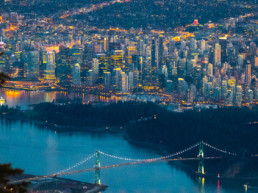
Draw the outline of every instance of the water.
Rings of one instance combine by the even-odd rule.
[[[26,173],[38,175],[52,174],[68,167],[83,159],[97,150],[101,150],[108,153],[123,156],[135,158],[148,158],[160,156],[156,152],[149,149],[131,145],[120,136],[111,134],[99,133],[76,133],[72,134],[66,133],[61,134],[53,131],[38,128],[35,124],[23,123],[19,121],[10,121],[2,120],[0,134],[0,159],[2,163],[10,162],[15,167],[24,169]],[[238,193],[243,192],[242,183],[221,181],[219,182],[215,179],[210,179],[200,180],[192,178],[184,171],[166,163],[154,163],[152,164],[128,166],[117,168],[113,168],[101,171],[101,182],[109,186],[106,192],[163,192],[196,193]],[[77,180],[92,182],[94,181],[94,173],[90,172],[67,176],[68,177]],[[102,166],[116,164],[123,162],[107,158],[102,155],[100,157]],[[94,158],[87,163],[75,169],[91,168],[94,164]]]
[[[4,105],[8,105],[10,107],[16,107],[17,105],[21,107],[23,109],[28,109],[29,107],[29,105],[35,104],[43,102],[52,102],[55,98],[56,100],[57,92],[45,92],[41,91],[37,92],[35,91],[31,92],[20,90],[1,89],[0,90],[0,97],[2,97],[6,99],[6,101],[4,104]]]
[[[7,105],[11,107],[21,106],[22,107],[20,108],[25,110],[30,108],[29,104],[30,105],[37,104],[43,102],[51,102],[57,99],[81,99],[83,103],[96,102],[115,102],[119,100],[127,101],[128,100],[135,100],[137,97],[137,100],[142,101],[154,101],[158,99],[159,99],[163,98],[159,96],[136,95],[124,96],[105,96],[89,94],[78,93],[64,92],[53,91],[49,92],[39,91],[30,91],[18,90],[4,89],[0,89],[0,97],[6,98],[6,102],[2,104],[0,102],[0,105]]]
[[[155,151],[145,147],[141,147],[130,144],[119,135],[104,133],[58,133],[52,130],[41,129],[37,125],[16,121],[0,120],[0,163],[12,163],[13,167],[25,169],[25,173],[37,175],[43,175],[55,173],[83,160],[89,155],[98,150],[115,155],[136,158],[151,158],[160,156]],[[182,193],[244,193],[243,183],[247,182],[233,180],[227,181],[223,180],[219,181],[216,179],[199,179],[190,177],[188,173],[182,169],[168,164],[164,162],[150,164],[128,166],[117,168],[112,168],[101,171],[101,183],[109,186],[106,192],[112,193],[121,192],[131,193],[138,192],[153,192],[165,193],[169,192]],[[18,105],[22,101],[28,101],[23,104],[25,108],[33,102],[42,100],[41,102],[45,101],[47,93],[43,96],[36,95],[36,98],[27,92],[24,97],[17,99],[17,103],[12,105]],[[77,180],[89,182],[94,182],[94,172],[69,175],[65,177]],[[100,156],[101,166],[125,163],[125,162],[107,158],[102,155]],[[91,160],[75,169],[93,168],[95,159]],[[257,192],[257,190],[248,190],[249,193]]]
[[[0,89],[0,97],[6,98],[6,102],[1,104],[0,102],[0,105],[7,105],[10,107],[16,107],[17,105],[21,107],[21,109],[25,110],[30,108],[30,105],[37,104],[43,102],[52,102],[57,99],[75,99],[80,98],[84,103],[93,102],[114,102],[121,99],[126,100],[125,98],[117,97],[111,96],[113,97],[108,97],[90,94],[77,93],[61,92],[53,91],[49,92],[39,91],[30,91],[18,90],[4,89]]]

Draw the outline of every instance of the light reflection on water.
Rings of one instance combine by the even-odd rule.
[[[121,99],[121,97],[112,97],[93,95],[94,94],[74,93],[62,92],[54,91],[50,92],[38,91],[30,91],[18,90],[4,89],[0,89],[0,97],[2,97],[6,99],[5,105],[7,105],[11,107],[21,106],[22,109],[28,109],[29,105],[36,104],[43,102],[51,102],[55,100],[56,99],[62,99],[66,98],[73,99],[79,98],[83,100],[81,101],[85,103],[92,102],[108,102],[115,101]]]

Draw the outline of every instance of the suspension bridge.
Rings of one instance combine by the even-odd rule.
[[[58,172],[48,175],[32,177],[32,178],[23,179],[9,182],[11,184],[26,182],[35,181],[48,178],[53,178],[59,176],[64,176],[73,174],[86,172],[95,171],[95,184],[101,184],[100,174],[101,170],[111,168],[115,168],[133,165],[159,162],[163,162],[184,161],[197,160],[198,162],[197,174],[201,175],[205,175],[204,160],[209,160],[220,159],[225,158],[225,156],[215,157],[205,157],[204,147],[206,147],[216,151],[222,153],[227,156],[238,156],[238,154],[221,149],[213,146],[205,142],[201,141],[189,147],[175,153],[164,156],[152,158],[142,159],[123,157],[116,155],[109,154],[99,150],[85,158],[85,159],[77,163],[72,166]],[[101,166],[100,161],[100,155],[119,160],[127,161],[126,163],[114,164],[105,166]],[[72,170],[94,158],[95,156],[95,163],[94,167],[85,169],[77,170]],[[179,157],[179,156],[196,148],[200,148],[199,149],[197,157],[185,158]],[[257,157],[257,155],[252,155],[253,157]]]

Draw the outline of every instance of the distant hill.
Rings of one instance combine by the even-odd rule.
[[[238,16],[245,13],[254,11],[252,6],[248,8],[241,8],[236,6],[232,6],[233,0],[220,2],[214,1],[192,0],[186,1],[167,1],[145,0],[133,0],[126,3],[117,3],[113,5],[96,11],[84,16],[79,16],[78,19],[83,19],[88,18],[87,21],[89,21],[90,25],[97,26],[104,28],[115,27],[122,27],[128,29],[132,27],[137,28],[145,28],[150,27],[156,29],[162,29],[173,28],[191,23],[192,23],[194,19],[198,19],[200,23],[204,23],[210,20],[215,22],[223,18]]]
[[[75,8],[80,8],[88,4],[95,4],[103,2],[103,0],[42,0],[26,1],[27,2],[25,3],[20,3],[25,1],[19,0],[14,0],[7,3],[3,2],[5,1],[0,1],[0,14],[4,12],[17,12],[21,14],[25,14],[27,16],[32,13],[37,15],[40,16],[48,16],[52,14],[54,14],[61,11],[64,11]],[[106,3],[110,0],[105,0]]]

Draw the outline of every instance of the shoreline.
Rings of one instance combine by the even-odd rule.
[[[3,87],[0,88],[3,89],[7,89],[21,91],[35,92],[39,91],[37,92],[53,92],[58,91],[63,92],[70,91],[67,89],[37,89],[39,90],[33,89],[20,88],[16,88],[3,86]]]

